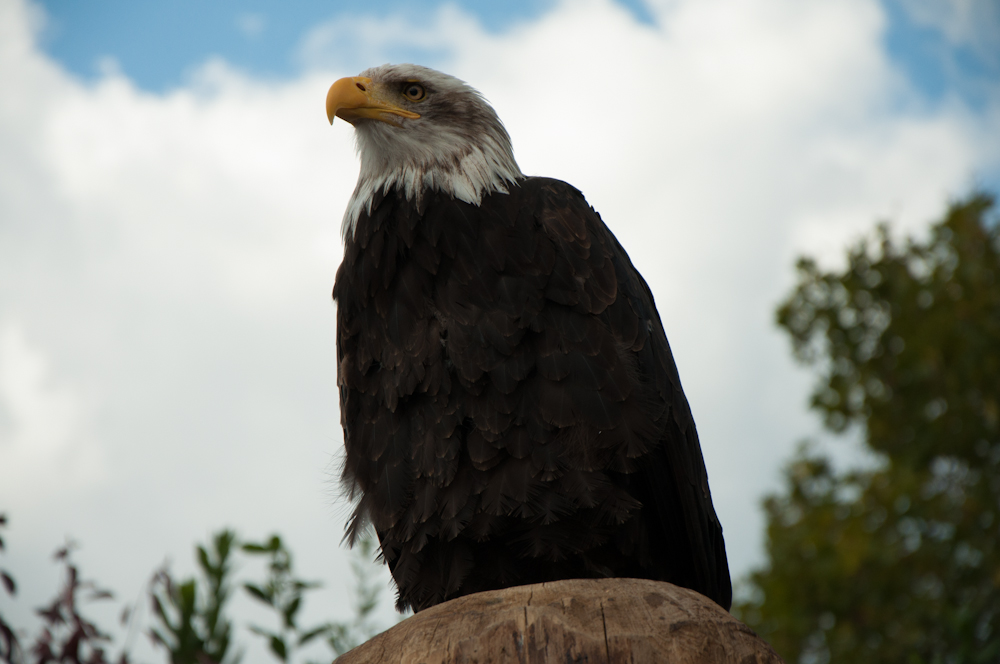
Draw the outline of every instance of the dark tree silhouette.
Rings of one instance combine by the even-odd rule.
[[[979,194],[952,205],[944,219],[932,227],[927,241],[894,242],[885,226],[849,250],[843,271],[823,271],[810,259],[799,260],[799,284],[778,311],[778,324],[790,335],[797,358],[818,368],[821,375],[811,401],[828,428],[839,433],[857,427],[883,462],[877,469],[838,473],[824,456],[804,448],[785,470],[785,492],[766,498],[768,565],[750,575],[748,599],[737,604],[734,611],[766,638],[789,662],[994,662],[1000,660],[1000,543],[998,539],[1000,492],[1000,235],[991,195]]]

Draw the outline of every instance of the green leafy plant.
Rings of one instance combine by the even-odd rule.
[[[251,631],[266,638],[269,652],[283,663],[294,661],[292,657],[312,642],[325,642],[337,655],[347,651],[382,630],[373,619],[382,589],[373,559],[376,545],[370,536],[361,539],[354,552],[351,567],[355,582],[354,619],[339,623],[325,623],[306,628],[298,624],[306,593],[319,588],[320,583],[300,580],[294,574],[292,553],[277,534],[260,543],[241,543],[233,530],[225,529],[213,534],[209,546],[196,546],[199,577],[175,582],[166,566],[155,573],[148,587],[153,623],[148,632],[154,643],[166,651],[171,664],[238,664],[241,656],[232,643],[233,625],[227,614],[233,595],[235,556],[239,552],[252,557],[267,556],[267,574],[263,581],[242,583],[246,593],[278,614],[278,629],[272,630],[250,625]],[[25,655],[17,632],[0,614],[0,663],[7,664],[111,664],[105,652],[112,642],[109,635],[79,613],[78,603],[82,595],[88,600],[111,600],[111,593],[80,577],[77,566],[71,562],[72,544],[57,550],[55,558],[64,565],[66,580],[55,599],[38,611],[44,625]],[[13,597],[17,589],[13,578],[6,570],[0,569],[0,581],[5,593]],[[122,615],[122,624],[136,617],[128,606]],[[123,650],[114,664],[128,664],[128,654]],[[7,524],[6,516],[0,513],[0,529]],[[0,537],[0,551],[5,543]]]
[[[224,609],[231,596],[232,555],[236,538],[235,532],[224,530],[213,536],[211,552],[203,546],[197,546],[197,559],[201,574],[204,591],[200,593],[198,581],[195,577],[179,583],[174,582],[165,568],[154,574],[150,589],[153,614],[159,625],[150,629],[150,635],[154,642],[167,650],[172,664],[236,664],[242,656],[235,654],[231,646],[232,623],[225,615]]]
[[[251,631],[267,639],[271,653],[282,662],[289,662],[293,652],[304,647],[314,640],[327,634],[332,628],[328,623],[304,629],[298,625],[298,616],[306,592],[320,587],[321,583],[304,581],[294,577],[292,566],[292,555],[278,535],[273,535],[263,543],[244,543],[241,550],[250,555],[268,555],[268,576],[263,584],[245,583],[244,588],[250,595],[276,612],[279,618],[279,628],[273,631],[257,626],[250,626]]]

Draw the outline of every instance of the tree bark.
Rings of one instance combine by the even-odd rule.
[[[464,596],[424,610],[338,658],[336,664],[399,664],[602,663],[610,664],[668,662],[672,664],[703,664],[729,662],[744,664],[781,664],[781,658],[754,632],[710,600],[693,591],[662,582],[633,579],[581,579],[522,586]]]

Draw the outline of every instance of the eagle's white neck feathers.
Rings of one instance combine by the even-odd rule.
[[[514,158],[509,136],[494,111],[478,92],[456,78],[417,65],[385,65],[362,72],[376,84],[392,85],[395,81],[419,80],[427,89],[427,99],[419,108],[421,118],[404,120],[397,126],[374,120],[359,122],[355,125],[356,146],[361,160],[359,179],[344,216],[342,230],[345,240],[351,237],[362,212],[370,213],[375,195],[395,188],[418,206],[425,192],[439,191],[465,202],[478,205],[485,195],[496,192],[507,193],[507,186],[524,177]]]

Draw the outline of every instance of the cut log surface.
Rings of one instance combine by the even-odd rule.
[[[601,579],[593,580],[569,580],[509,588],[464,596],[422,611],[335,660],[337,664],[461,664],[634,663],[707,664],[711,663],[776,664],[783,662],[767,643],[712,601],[695,592],[666,583],[634,579]]]

